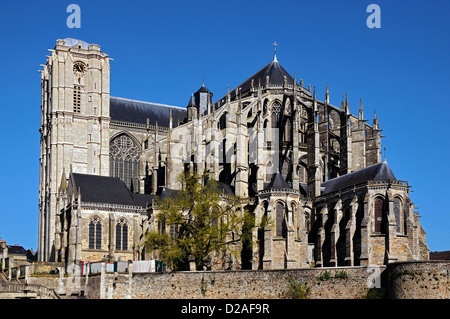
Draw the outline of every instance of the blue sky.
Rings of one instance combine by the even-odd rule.
[[[397,179],[407,180],[412,187],[411,198],[418,208],[430,250],[450,250],[450,209],[446,202],[450,195],[447,184],[450,179],[449,169],[450,65],[450,4],[449,0],[419,1],[350,0],[286,1],[95,1],[3,1],[0,5],[1,110],[0,123],[4,133],[0,135],[2,148],[0,180],[0,237],[8,242],[37,250],[40,104],[40,64],[45,64],[48,49],[53,49],[58,38],[71,37],[98,44],[111,58],[111,95],[181,106],[187,106],[190,95],[202,85],[203,73],[206,86],[213,92],[215,101],[226,93],[227,85],[232,89],[273,59],[273,41],[278,43],[277,58],[287,71],[315,87],[319,98],[323,99],[327,82],[330,90],[331,103],[338,106],[343,93],[348,93],[351,112],[357,115],[360,96],[363,100],[365,117],[371,124],[375,109],[385,138],[381,141],[387,149],[387,159]],[[66,26],[67,6],[73,2],[81,7],[81,29],[71,29]],[[372,3],[379,4],[381,11],[381,29],[368,29],[366,7]]]

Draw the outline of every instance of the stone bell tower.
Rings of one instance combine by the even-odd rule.
[[[39,230],[38,257],[40,261],[52,261],[57,259],[54,254],[55,238],[55,219],[59,213],[55,211],[56,203],[56,195],[63,178],[71,172],[109,176],[109,126],[110,68],[108,55],[102,52],[99,45],[87,43],[76,39],[68,38],[58,40],[47,61],[41,71],[41,98],[40,157],[39,212]]]

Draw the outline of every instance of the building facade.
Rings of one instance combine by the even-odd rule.
[[[180,188],[176,178],[182,173],[205,173],[220,184],[224,192],[248,199],[245,209],[255,216],[257,226],[265,216],[272,220],[271,227],[253,229],[255,244],[241,260],[235,260],[230,268],[275,269],[328,266],[380,265],[395,261],[428,259],[428,248],[418,215],[409,197],[409,187],[406,181],[397,180],[387,162],[382,160],[380,127],[376,116],[370,126],[364,116],[362,101],[357,115],[351,114],[347,96],[343,97],[339,107],[331,105],[328,87],[323,101],[317,99],[315,91],[290,75],[277,60],[276,53],[270,62],[239,85],[214,102],[212,93],[203,84],[187,101],[186,107],[173,106],[109,96],[110,59],[98,46],[74,39],[60,39],[52,51],[42,72],[42,110],[39,203],[39,259],[71,262],[105,260],[135,260],[148,258],[143,250],[142,242],[146,231],[156,227],[154,198]]]

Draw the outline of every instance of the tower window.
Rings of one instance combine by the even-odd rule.
[[[81,111],[81,98],[82,86],[76,85],[74,86],[73,101],[73,112],[76,113],[80,113]]]

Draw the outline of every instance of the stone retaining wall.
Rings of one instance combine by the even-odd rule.
[[[450,261],[419,261],[417,262],[403,262],[388,264],[386,271],[386,275],[388,298],[397,299],[450,299]]]
[[[243,271],[206,271],[134,274],[130,283],[129,276],[122,274],[110,274],[105,277],[103,289],[104,298],[160,299],[238,299],[243,298],[250,299],[285,298],[289,288],[289,283],[294,280],[311,289],[307,297],[314,299],[346,299],[365,298],[369,290],[367,283],[368,273],[366,267],[342,267],[336,268],[281,270]],[[97,288],[93,287],[89,289],[88,298],[98,298]],[[95,280],[89,280],[89,287],[94,284]]]

